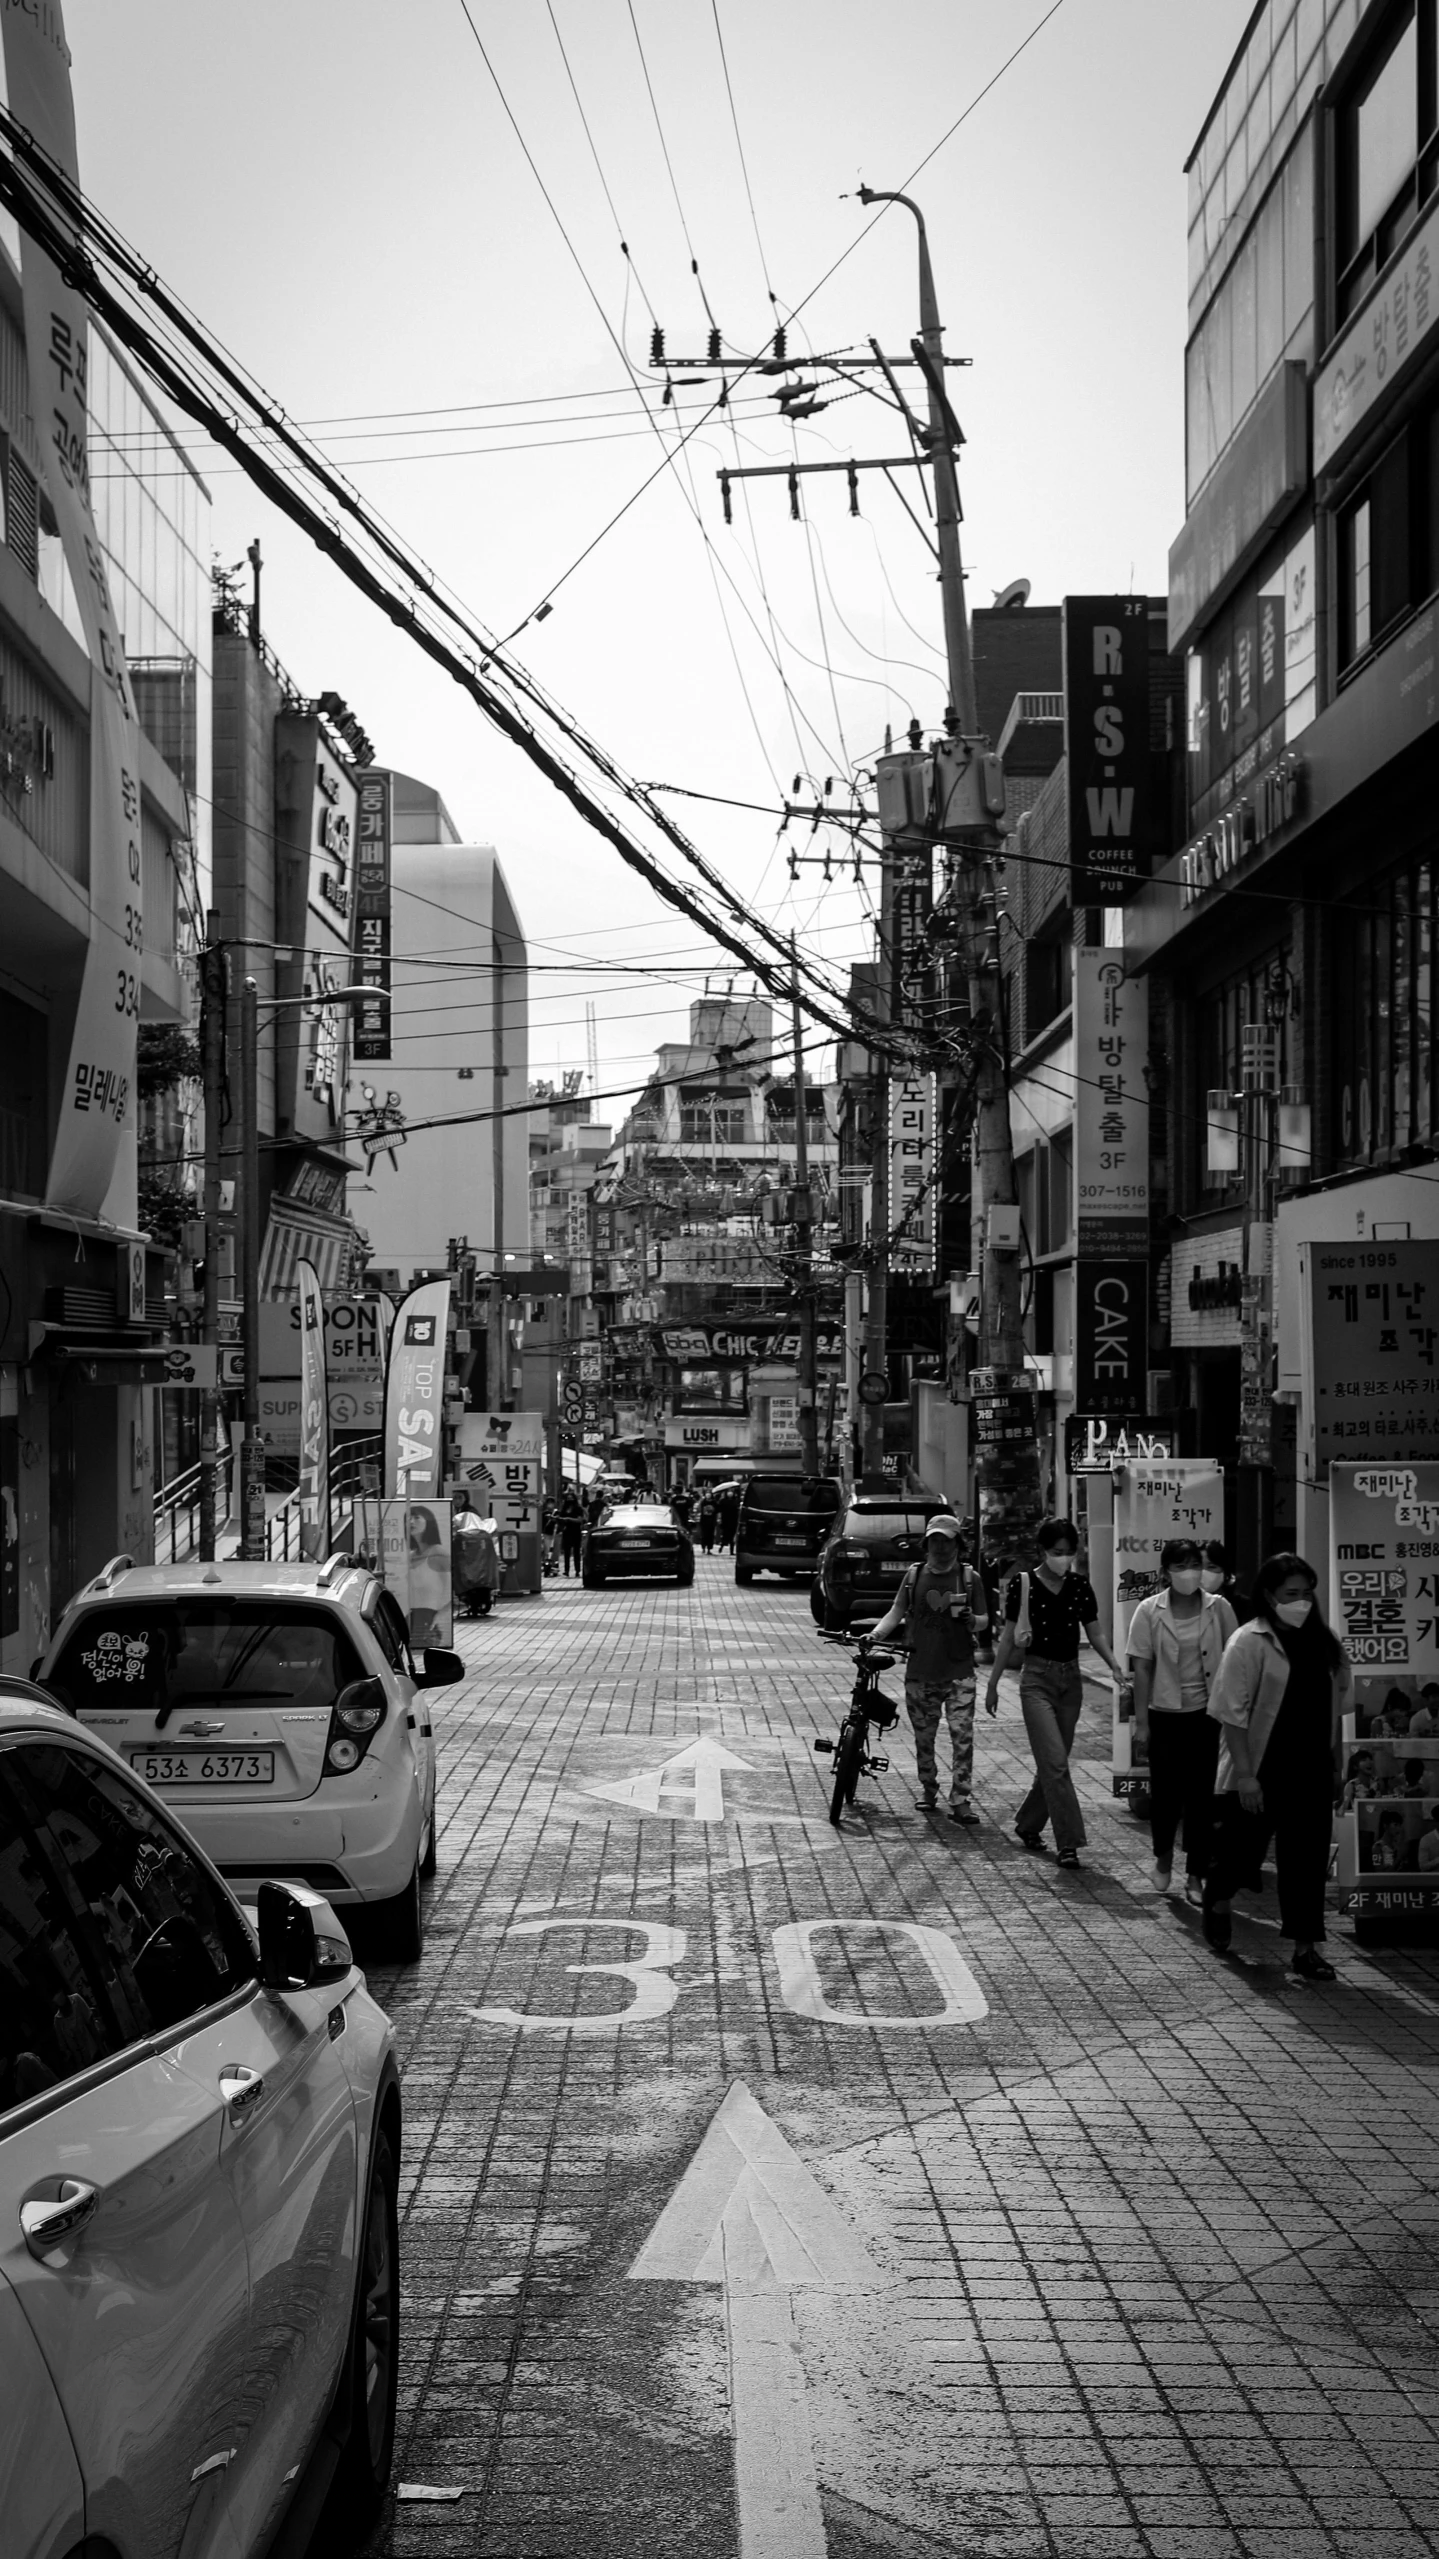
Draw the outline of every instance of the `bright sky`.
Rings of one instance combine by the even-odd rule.
[[[845,779],[915,712],[933,729],[943,710],[938,601],[921,539],[879,474],[861,479],[863,518],[849,518],[843,474],[804,483],[805,525],[791,523],[784,480],[753,482],[726,529],[714,471],[730,463],[840,458],[904,450],[899,420],[872,398],[846,398],[794,432],[751,378],[730,429],[707,426],[568,579],[570,567],[676,440],[646,368],[652,303],[672,356],[703,353],[708,324],[690,254],[727,347],[757,348],[784,307],[806,300],[791,346],[904,350],[916,325],[915,229],[898,208],[867,229],[856,186],[898,187],[1045,14],[1046,0],[468,0],[442,0],[68,0],[83,186],[205,321],[500,635],[555,591],[553,615],[524,633],[518,653],[634,775],[775,806],[798,774]],[[928,222],[948,352],[974,359],[949,385],[967,437],[962,478],[971,605],[1025,574],[1036,597],[1165,585],[1167,549],[1183,518],[1184,161],[1249,12],[1242,0],[1065,0],[914,183]],[[436,783],[467,839],[498,846],[537,960],[576,971],[535,977],[531,1056],[537,1073],[585,1061],[584,1000],[598,1007],[602,1088],[636,1081],[721,956],[662,907],[478,714],[207,446],[218,558],[231,564],[261,535],[266,633],[301,686],[345,695],[386,760]],[[855,892],[807,867],[791,882],[773,817],[676,799],[672,808],[747,897],[826,955],[868,955]],[[576,102],[576,88],[630,254],[628,269]],[[712,380],[676,398],[689,417],[713,398]]]

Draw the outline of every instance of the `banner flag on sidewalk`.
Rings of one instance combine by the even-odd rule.
[[[451,1286],[449,1276],[424,1282],[409,1292],[396,1313],[388,1342],[384,1404],[383,1489],[385,1496],[435,1497],[441,1485],[443,1385]]]
[[[122,1227],[134,1227],[137,1216],[134,1166],[122,1162],[122,1138],[136,1128],[136,1060],[143,939],[140,787],[135,715],[123,644],[90,500],[87,401],[88,322],[85,301],[28,235],[23,235],[22,272],[30,409],[40,436],[46,475],[92,665],[89,808],[90,930],[46,1190],[46,1206],[99,1220],[118,1171],[125,1179],[108,1212]],[[70,63],[59,0],[42,7],[4,9],[4,50],[9,109],[78,191],[78,169]],[[58,207],[54,218],[74,236],[74,227]]]
[[[325,1313],[318,1273],[313,1263],[303,1257],[296,1263],[300,1342],[300,1456],[299,1489],[302,1552],[317,1560],[328,1552],[330,1537],[329,1471],[330,1455]]]

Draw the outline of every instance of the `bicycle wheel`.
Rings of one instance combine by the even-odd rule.
[[[833,1755],[833,1782],[828,1819],[834,1827],[839,1825],[844,1804],[853,1803],[860,1771],[861,1743],[859,1729],[847,1718]]]

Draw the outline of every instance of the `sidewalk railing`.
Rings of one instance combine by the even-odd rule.
[[[199,1556],[202,1465],[197,1463],[157,1490],[153,1504],[155,1561],[162,1564],[195,1559]],[[377,1432],[347,1445],[334,1459],[331,1470],[331,1547],[343,1545],[351,1535],[357,1500],[378,1488],[382,1438]],[[301,1524],[298,1488],[285,1494],[269,1511],[266,1526],[266,1559],[273,1561],[301,1560]],[[238,1529],[230,1516],[232,1458],[227,1454],[220,1462],[216,1491],[217,1551],[233,1558],[238,1546]]]
[[[156,1490],[153,1501],[155,1562],[174,1563],[199,1555],[202,1465],[198,1462]],[[222,1525],[228,1519],[230,1503],[231,1460],[228,1454],[222,1457],[217,1468],[216,1497],[217,1524]]]

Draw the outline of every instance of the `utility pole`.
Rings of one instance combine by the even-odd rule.
[[[870,1246],[867,1258],[864,1342],[860,1383],[860,1481],[881,1484],[884,1474],[884,1407],[887,1389],[888,1242],[890,1225],[890,1116],[889,1071],[884,1055],[871,1050],[869,1083],[871,1118]],[[880,1025],[890,1021],[895,855],[887,838],[882,838],[881,905],[881,952],[872,1011]]]
[[[241,1560],[264,1561],[266,1527],[264,1452],[259,1430],[259,1276],[261,1221],[258,1114],[258,985],[248,974],[242,986],[240,1051],[242,1252],[240,1284],[243,1334],[243,1439],[241,1453]]]
[[[791,932],[793,1045],[796,1140],[796,1184],[795,1199],[799,1270],[800,1353],[799,1364],[799,1429],[803,1470],[808,1476],[819,1473],[816,1314],[814,1285],[812,1203],[809,1185],[806,1089],[796,935]]]
[[[911,211],[918,227],[920,331],[911,348],[927,383],[929,424],[926,445],[934,476],[937,550],[950,697],[946,718],[947,744],[939,750],[936,800],[943,816],[942,839],[958,850],[956,892],[969,992],[975,1092],[974,1212],[981,1258],[979,1373],[996,1398],[1026,1392],[1020,1261],[1016,1217],[1012,1244],[998,1240],[992,1210],[1018,1207],[1003,1034],[993,863],[1003,841],[993,819],[1002,813],[1002,782],[980,739],[959,530],[961,519],[955,453],[962,436],[945,393],[941,327],[923,213],[909,196],[860,187],[860,203],[896,202]],[[1024,1445],[979,1438],[976,1449],[983,1537],[988,1551],[1009,1550],[1032,1530],[1041,1506],[1037,1443],[1031,1430]]]
[[[218,1345],[220,1282],[220,1149],[224,1072],[226,954],[219,941],[218,915],[211,909],[207,917],[207,938],[200,959],[204,1148],[202,1206],[205,1238],[201,1338],[207,1345]],[[206,1390],[201,1398],[199,1553],[201,1560],[214,1561],[219,1523],[218,1504],[221,1399],[218,1390]]]

